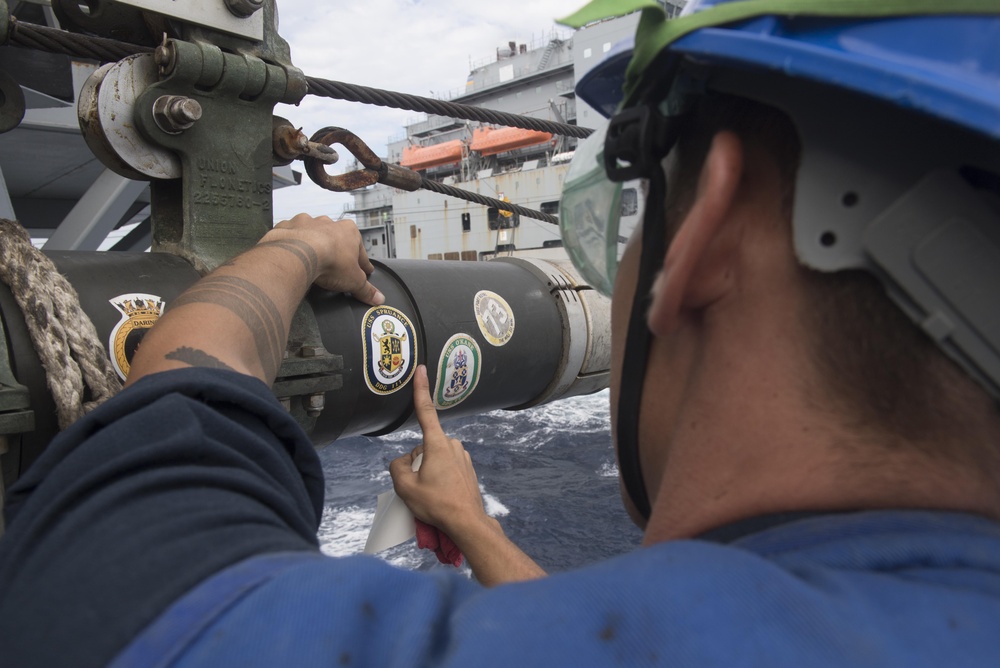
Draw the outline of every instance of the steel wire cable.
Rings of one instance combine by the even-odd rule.
[[[59,29],[19,21],[11,15],[8,36],[8,43],[28,48],[97,60],[103,63],[113,62],[134,54],[152,52],[154,48],[121,42],[116,40],[74,33]]]
[[[401,93],[312,77],[306,77],[310,94],[325,97],[458,118],[545,132],[578,138],[587,138],[593,131],[587,128],[467,105],[414,95]]]
[[[434,114],[484,122],[581,138],[589,136],[593,131],[586,128],[419,96],[312,77],[307,77],[309,93],[318,96]],[[19,21],[11,15],[7,42],[22,47],[97,60],[103,63],[116,61],[131,55],[152,52],[153,48],[110,39],[68,32],[63,30]],[[555,216],[437,182],[422,176],[422,188],[452,197],[514,212],[526,217],[558,225],[559,219]]]
[[[512,203],[471,192],[431,180],[424,175],[421,186],[424,189],[457,198],[510,211],[526,217],[557,225],[560,223],[557,216],[526,208]]]

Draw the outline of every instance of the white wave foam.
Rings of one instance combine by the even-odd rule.
[[[612,477],[617,478],[619,474],[618,466],[612,461],[604,463],[597,472],[598,475],[602,477]]]
[[[412,442],[407,449],[411,449],[422,441],[422,433],[418,430],[406,429],[389,433],[378,437],[378,440],[384,443],[399,443],[406,447],[407,442]]]
[[[546,404],[527,411],[526,414],[530,422],[539,426],[561,431],[571,430],[576,433],[605,431],[609,429],[609,394],[606,390],[595,394],[569,398]]]
[[[485,509],[487,514],[491,517],[495,518],[510,515],[510,510],[492,494],[484,493],[482,495]]]
[[[332,556],[346,556],[362,552],[374,514],[374,508],[364,508],[357,506],[349,506],[342,508],[325,508],[319,529],[317,533],[321,549],[326,554]]]

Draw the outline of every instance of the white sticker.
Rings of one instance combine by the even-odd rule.
[[[513,312],[508,303],[499,295],[491,291],[483,290],[476,293],[474,300],[474,308],[478,324],[482,333],[489,343],[495,346],[503,346],[514,336],[515,320]]]

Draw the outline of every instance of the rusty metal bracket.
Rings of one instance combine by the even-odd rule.
[[[378,183],[408,191],[414,191],[422,188],[423,178],[419,173],[397,165],[385,163],[355,134],[343,128],[327,127],[316,132],[311,138],[311,142],[328,146],[341,143],[365,168],[334,176],[327,174],[321,161],[311,157],[304,158],[306,170],[311,179],[318,185],[326,189],[339,192],[346,192]]]

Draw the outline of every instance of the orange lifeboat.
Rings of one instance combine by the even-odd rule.
[[[479,153],[484,156],[494,155],[503,152],[547,142],[551,140],[553,136],[551,133],[512,127],[496,128],[475,128],[470,149]]]
[[[400,162],[402,166],[417,170],[421,170],[449,164],[456,164],[461,161],[463,152],[463,142],[458,139],[428,146],[407,146],[403,148],[402,158]]]

